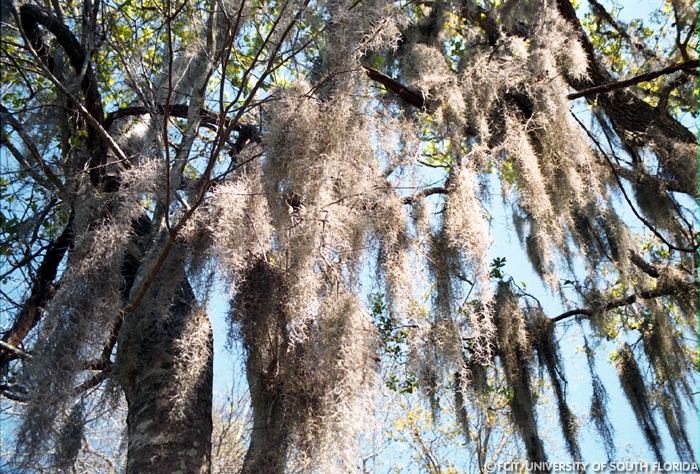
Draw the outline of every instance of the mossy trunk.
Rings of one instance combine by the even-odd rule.
[[[127,474],[147,473],[182,474],[209,473],[211,468],[212,394],[213,368],[211,327],[205,313],[197,308],[194,294],[185,276],[181,262],[164,270],[161,277],[152,286],[151,293],[141,305],[143,309],[126,317],[120,336],[118,351],[118,379],[124,391],[128,406],[127,424],[128,428]],[[160,308],[158,302],[171,301],[171,305],[165,312]]]
[[[293,353],[288,350],[287,318],[283,304],[286,299],[286,284],[280,271],[263,261],[259,261],[249,269],[236,296],[231,317],[239,324],[246,353],[246,369],[253,414],[253,427],[250,444],[243,463],[242,474],[253,474],[257,473],[276,474],[284,472],[292,427],[287,416],[288,401],[289,378],[288,369],[294,366]]]
[[[248,379],[254,416],[252,433],[249,447],[245,457],[241,474],[248,474],[262,473],[271,474],[280,474],[284,472],[286,463],[288,439],[288,432],[283,413],[283,401],[281,391],[274,387],[269,387],[259,378],[249,372]]]

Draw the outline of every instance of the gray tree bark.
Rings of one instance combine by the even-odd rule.
[[[124,391],[128,406],[127,424],[128,428],[127,473],[180,473],[185,474],[210,472],[211,456],[213,362],[211,328],[206,314],[197,307],[194,294],[185,276],[181,259],[172,257],[152,286],[139,311],[126,317],[120,335],[117,358],[117,378]],[[171,301],[170,307],[163,307],[163,301]]]
[[[282,303],[285,299],[285,285],[283,275],[263,261],[250,269],[234,301],[232,316],[239,324],[246,353],[246,370],[254,418],[250,444],[243,463],[242,474],[264,473],[276,474],[284,472],[291,432],[290,421],[287,416],[288,388],[284,383],[287,370],[294,367],[294,351],[289,351],[286,316]]]
[[[283,397],[279,385],[279,381],[274,381],[271,386],[248,368],[248,379],[253,410],[254,418],[249,448],[244,459],[242,474],[264,473],[269,474],[280,474],[284,472],[287,454],[288,438],[288,431],[285,426],[283,402]]]

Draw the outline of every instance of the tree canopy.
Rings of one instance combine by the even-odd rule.
[[[406,437],[415,448],[415,469],[433,473],[488,470],[490,461],[552,461],[546,434],[556,432],[570,460],[583,462],[581,425],[593,426],[608,461],[616,460],[616,439],[608,411],[611,397],[624,398],[655,461],[697,459],[686,424],[697,417],[698,325],[697,7],[687,0],[665,1],[643,18],[627,18],[618,2],[556,0],[366,1],[252,0],[2,1],[0,218],[1,288],[0,396],[12,452],[3,468],[20,472],[283,472],[367,472],[385,452],[362,458],[375,437]],[[234,357],[244,364],[248,395],[219,410],[212,399],[213,337],[227,337]],[[586,362],[592,395],[588,414],[572,409],[565,361],[573,356]],[[207,305],[219,281],[229,296],[228,334],[213,334]],[[532,282],[513,279],[503,250],[512,237],[530,262]],[[126,419],[124,454],[90,447],[96,431],[119,437],[117,421]],[[391,399],[413,399],[425,412],[408,409],[390,430],[385,422]],[[560,347],[563,328],[580,330],[581,348]],[[443,418],[451,428],[425,444],[425,428]],[[597,366],[607,360],[616,368],[619,384],[599,375]],[[555,406],[557,425],[542,420],[542,405]],[[452,455],[435,454],[443,441],[458,451]],[[231,420],[250,404],[250,419]],[[507,209],[508,223],[495,218],[496,209]],[[668,431],[674,454],[662,445]]]

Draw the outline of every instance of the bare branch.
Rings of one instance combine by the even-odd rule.
[[[372,68],[365,66],[363,66],[369,78],[374,81],[378,82],[386,87],[387,89],[396,94],[403,100],[409,104],[418,108],[423,108],[426,104],[424,97],[421,93],[411,89],[388,76]]]
[[[5,122],[9,124],[17,133],[24,143],[31,157],[37,166],[44,174],[52,186],[47,186],[48,183],[41,176],[36,179],[49,189],[53,189],[56,193],[61,194],[64,185],[48,164],[45,163],[37,147],[20,122],[16,120],[8,110],[0,103],[0,126]],[[10,142],[4,135],[0,139],[0,144],[5,145],[22,165],[28,167],[28,172],[32,169]],[[33,175],[37,174],[32,172]]]
[[[12,326],[3,336],[2,341],[11,346],[16,347],[22,342],[31,329],[35,327],[41,317],[41,310],[54,292],[53,281],[58,273],[58,268],[73,240],[72,215],[68,224],[59,237],[49,244],[43,260],[38,270],[36,278],[29,297],[23,305]],[[8,362],[16,358],[17,354],[0,346],[0,367],[1,371]]]
[[[645,273],[653,278],[658,279],[660,276],[660,271],[656,267],[645,260],[638,254],[634,251],[630,251],[630,261]]]
[[[574,309],[563,313],[550,320],[555,323],[577,315],[592,317],[595,314],[630,305],[640,300],[653,299],[666,296],[674,296],[697,291],[698,287],[696,283],[684,283],[683,284],[662,286],[654,289],[646,290],[642,290],[626,297],[612,300],[598,307]]]
[[[442,187],[430,187],[432,188],[427,188],[411,196],[404,197],[402,200],[402,204],[412,204],[421,199],[432,195],[439,194],[447,194],[448,192],[446,188]]]
[[[4,341],[0,341],[0,348],[4,350],[12,353],[18,357],[28,359],[32,358],[30,354]]]
[[[0,394],[9,399],[17,402],[24,403],[28,402],[29,398],[26,393],[26,388],[20,385],[16,384],[10,384],[0,383]]]
[[[579,98],[612,91],[632,86],[643,82],[647,82],[664,75],[671,74],[678,71],[692,71],[697,70],[700,63],[698,60],[692,60],[673,65],[660,70],[654,71],[636,76],[625,80],[590,87],[567,95],[567,99],[573,100]]]
[[[97,386],[107,379],[111,371],[109,366],[106,368],[96,373],[91,377],[76,387],[74,388],[74,392],[77,396],[88,390]]]

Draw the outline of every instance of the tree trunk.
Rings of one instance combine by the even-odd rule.
[[[279,381],[274,381],[272,387],[269,386],[248,368],[248,379],[254,418],[250,444],[243,463],[242,474],[250,474],[259,473],[274,474],[283,473],[286,461],[288,440],[288,431],[285,426],[283,400],[282,394],[279,388]]]
[[[211,328],[205,313],[197,308],[194,294],[185,276],[181,259],[165,265],[138,312],[126,316],[119,340],[117,377],[124,391],[128,406],[127,424],[128,430],[127,473],[176,473],[189,474],[210,472],[211,456],[213,362]],[[164,312],[162,308],[163,301],[172,301],[171,306]]]
[[[232,309],[232,317],[239,325],[246,353],[246,370],[254,418],[250,444],[243,463],[242,474],[262,473],[269,474],[283,473],[286,465],[291,427],[286,411],[289,402],[287,391],[289,387],[285,385],[285,372],[294,365],[294,351],[289,351],[286,314],[283,303],[286,299],[286,285],[282,273],[266,262],[260,261],[249,269],[237,294]]]

